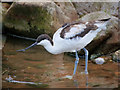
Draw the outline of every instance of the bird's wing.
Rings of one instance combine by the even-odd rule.
[[[77,24],[79,23],[75,24],[67,25],[63,27],[63,29],[60,34],[60,37],[64,39],[72,39],[78,37],[82,37],[86,35],[90,30],[96,30],[98,27],[95,25],[94,24],[92,21],[91,23],[89,22],[85,23],[81,23]]]

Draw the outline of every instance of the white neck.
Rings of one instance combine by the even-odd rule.
[[[55,54],[59,54],[56,52],[56,48],[53,43],[53,45],[52,45],[49,40],[45,40],[47,39],[43,40],[39,43],[36,45],[40,45],[44,46],[45,49],[50,53]]]

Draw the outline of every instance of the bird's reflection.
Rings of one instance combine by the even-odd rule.
[[[85,75],[85,82],[86,90],[88,90],[88,75]],[[76,88],[79,88],[79,82],[74,78],[73,82],[74,80],[74,84]]]

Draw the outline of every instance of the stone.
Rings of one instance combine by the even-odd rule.
[[[6,9],[9,9],[11,5],[12,4],[6,3],[2,3],[2,7]]]
[[[45,33],[50,35],[51,36],[52,36],[54,32],[64,24],[64,23],[74,21],[79,18],[78,17],[77,12],[76,12],[74,7],[71,2],[61,2],[63,3],[57,2],[59,3],[51,2],[28,2],[30,1],[24,2],[20,2],[23,0],[19,0],[19,2],[16,2],[12,4],[8,11],[4,17],[4,26],[7,31],[7,32],[18,35],[32,37],[36,38],[39,34],[41,34]],[[67,12],[68,11],[70,12]]]
[[[118,8],[119,10],[118,2],[102,2],[101,5],[101,11],[103,11],[107,13],[112,15],[113,16],[118,17]]]
[[[90,58],[93,63],[96,64],[102,65],[103,64],[107,64],[105,63],[113,61],[112,58],[112,56],[111,55],[107,55],[99,56],[96,55],[96,58],[94,55],[96,54],[90,56],[92,57]]]
[[[108,14],[112,15],[116,17],[118,17],[118,2],[73,2],[73,4],[75,7],[79,16],[80,17],[81,17],[92,12],[101,11],[106,12]]]
[[[96,64],[102,65],[101,64],[105,63],[105,62],[104,58],[99,58],[101,57],[97,58],[94,60]]]
[[[93,3],[95,2],[73,2],[73,4],[75,7],[78,14],[80,18],[85,15],[89,13],[99,11],[100,9],[101,4],[97,2]]]
[[[118,62],[120,62],[120,50],[115,51],[112,55],[112,57],[113,61]]]

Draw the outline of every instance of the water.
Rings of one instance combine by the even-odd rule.
[[[4,48],[3,49],[3,56],[2,75],[2,82],[3,88],[95,88],[93,87],[102,88],[117,88],[118,86],[118,63],[108,61],[106,64],[100,65],[93,64],[91,61],[89,61],[88,66],[88,70],[89,74],[87,75],[80,73],[83,72],[84,72],[85,67],[85,63],[84,59],[80,59],[80,62],[79,62],[76,74],[76,76],[74,76],[72,80],[70,76],[73,74],[74,64],[75,58],[67,55],[68,54],[53,55],[49,53],[41,46],[36,46],[23,52],[17,52],[16,50],[22,49],[25,48],[35,42],[30,41],[26,41],[26,40],[9,37],[8,37]],[[9,76],[16,82],[11,82],[6,80],[6,78],[9,78]],[[40,83],[41,84],[36,84],[36,83]],[[20,83],[23,82],[25,83]]]

